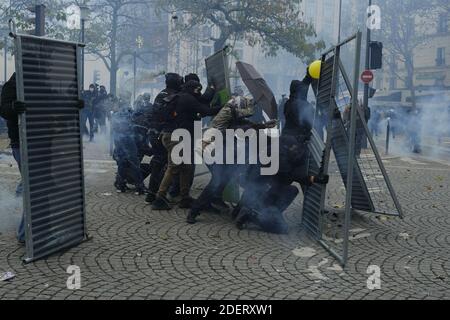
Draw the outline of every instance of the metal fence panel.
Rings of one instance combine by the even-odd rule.
[[[205,60],[208,82],[214,82],[216,90],[219,94],[222,103],[225,103],[229,98],[231,91],[228,69],[228,61],[227,56],[225,50],[220,50]]]
[[[80,98],[79,44],[16,34],[16,66],[18,99],[25,102],[27,109],[26,113],[20,116],[19,124],[21,133],[22,174],[24,185],[24,210],[26,225],[26,262],[33,261],[77,244],[85,239],[86,231],[83,161],[83,150],[80,129],[80,113],[77,102]]]
[[[344,185],[347,187],[347,179],[348,171],[347,167],[349,158],[349,138],[345,129],[344,124],[341,118],[333,120],[332,137],[332,145],[335,156]],[[354,163],[352,190],[352,208],[370,212],[374,211],[374,207],[362,174],[359,166],[356,159]]]
[[[336,46],[322,55],[322,68],[317,93],[317,104],[316,117],[311,139],[309,143],[308,175],[316,175],[322,172],[327,174],[329,169],[331,149],[335,156],[338,169],[346,190],[345,203],[345,213],[341,214],[325,210],[326,186],[314,185],[305,189],[303,207],[302,224],[306,231],[313,237],[344,265],[348,261],[349,231],[353,209],[374,213],[388,214],[402,216],[402,210],[375,144],[357,102],[361,43],[361,35],[359,31],[356,35]],[[356,46],[353,84],[352,85],[340,61],[341,47],[356,38]],[[351,104],[350,127],[346,129],[337,101],[344,100],[346,91],[351,98]],[[363,154],[356,152],[357,146],[357,121],[362,123],[362,131],[368,138],[370,142],[368,152]],[[327,122],[327,132],[325,144],[320,133]],[[344,79],[343,84],[338,81],[339,77]],[[341,94],[337,93],[338,86]]]

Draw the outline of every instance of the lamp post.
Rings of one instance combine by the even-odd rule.
[[[85,22],[88,20],[89,16],[89,7],[84,4],[79,6],[80,12],[80,19],[81,43],[85,44]],[[80,49],[82,50],[81,59],[81,66],[82,64],[81,72],[81,76],[82,90],[84,90],[84,85],[85,65],[85,53],[84,46]]]
[[[371,35],[371,31],[369,27],[367,27],[366,46],[365,66],[365,70],[369,70],[370,66],[370,49]],[[369,95],[369,85],[368,83],[364,85],[364,107],[366,108],[368,107]],[[373,6],[372,5],[372,0],[369,0],[369,7]],[[370,12],[369,12],[368,14],[368,18],[372,17]]]
[[[5,84],[8,79],[7,80],[8,70],[8,56],[7,58],[8,52],[8,31],[5,27],[4,49],[4,80]],[[11,0],[9,2],[9,6],[8,10],[9,14],[9,18],[13,17],[12,16],[11,11],[12,4]]]
[[[6,84],[7,78],[7,71],[8,67],[7,65],[8,61],[7,57],[8,51],[8,36],[5,36],[4,41],[4,81]]]
[[[144,43],[143,37],[139,35],[136,39],[136,48],[133,55],[134,60],[133,61],[133,75],[134,73],[133,82],[133,102],[136,101],[136,89],[137,83],[136,79],[137,69],[137,50],[142,48]]]
[[[338,26],[338,42],[337,40],[338,44],[339,44],[341,40],[341,29],[342,13],[342,0],[339,0],[339,9]]]

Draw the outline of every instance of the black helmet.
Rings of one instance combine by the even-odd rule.
[[[200,82],[200,79],[198,75],[193,73],[189,73],[191,74],[186,75],[184,79],[185,84],[186,83],[192,80],[195,81]]]
[[[182,85],[183,85],[183,76],[182,78],[179,74],[173,73],[169,73],[165,75],[166,81],[165,81],[167,88],[168,88],[176,90],[180,90]]]

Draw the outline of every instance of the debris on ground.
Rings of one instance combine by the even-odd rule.
[[[405,240],[408,240],[410,236],[409,235],[408,233],[400,233],[399,236]]]
[[[6,272],[2,274],[0,278],[0,281],[8,281],[13,279],[14,277],[15,279],[15,274],[12,272]]]

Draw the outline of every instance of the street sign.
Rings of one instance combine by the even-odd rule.
[[[374,75],[372,71],[371,70],[367,70],[363,72],[361,76],[361,79],[363,83],[367,84],[371,83],[374,79]]]

